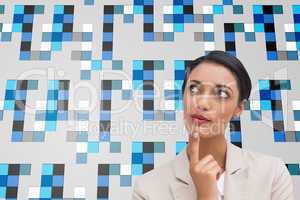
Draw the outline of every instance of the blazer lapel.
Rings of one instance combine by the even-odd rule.
[[[246,161],[243,156],[243,150],[227,141],[226,165],[225,175],[224,190],[224,194],[225,200],[244,200],[248,199],[247,189],[249,188],[248,185],[249,184],[248,173],[249,173],[248,168]]]
[[[248,176],[248,169],[243,158],[243,150],[227,141],[226,164],[225,176],[224,191],[225,200],[247,200]],[[170,184],[170,188],[172,193],[175,200],[183,200],[190,199],[192,200],[197,198],[195,186],[189,173],[189,163],[187,155],[186,148],[174,159],[173,168],[177,181]]]
[[[185,149],[181,151],[179,155],[175,158],[173,167],[174,171],[177,181],[172,183],[171,182],[170,188],[171,186],[171,191],[175,200],[197,199],[196,198],[196,191],[191,177],[189,173],[189,163],[186,151],[186,147]]]

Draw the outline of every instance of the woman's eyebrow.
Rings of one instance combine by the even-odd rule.
[[[221,84],[216,84],[216,87],[219,88],[227,88],[231,90],[233,93],[233,90],[229,87],[227,85]],[[195,80],[191,80],[191,82],[196,82],[194,83],[201,84],[202,82],[203,81]]]

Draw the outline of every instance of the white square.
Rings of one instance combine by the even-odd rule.
[[[34,131],[45,131],[45,121],[35,121],[34,126]]]
[[[2,28],[2,32],[12,32],[12,24],[3,24]]]
[[[132,88],[132,81],[128,80],[123,80],[122,83],[122,89],[125,90],[131,90]]]
[[[40,198],[40,187],[30,187],[29,189],[28,198]]]
[[[91,24],[83,24],[83,32],[93,32],[93,25]]]
[[[165,110],[175,110],[175,101],[173,100],[166,100],[165,103]]]
[[[86,142],[78,142],[76,145],[76,152],[79,153],[87,153],[88,147]]]
[[[245,32],[254,32],[254,25],[252,24],[244,24],[244,28]]]
[[[286,42],[286,50],[297,50],[296,42]]]
[[[211,50],[215,50],[215,46],[214,42],[204,42],[204,50],[211,51]]]
[[[51,42],[41,42],[41,46],[40,50],[43,51],[50,51],[51,49]]]
[[[52,32],[52,24],[43,24],[42,27],[42,32]]]
[[[202,9],[203,14],[213,14],[213,7],[211,6],[203,6]]]
[[[47,102],[48,101],[36,101],[36,110],[46,110]]]
[[[163,7],[163,13],[166,14],[173,14],[173,6],[171,5],[167,5]]]
[[[295,131],[300,131],[300,121],[294,121],[295,129]]]
[[[84,100],[80,100],[78,103],[79,110],[80,109],[87,110],[89,107],[89,101]]]
[[[170,80],[166,80],[168,81],[164,81],[164,89],[167,90],[174,90],[174,81]]]
[[[4,101],[0,101],[0,110],[4,110]]]
[[[261,109],[260,106],[260,101],[258,100],[251,100],[250,103],[250,109],[253,110],[260,110]]]
[[[205,23],[203,24],[204,28],[204,32],[214,32],[214,24],[210,23]]]
[[[292,102],[293,110],[300,110],[300,100],[295,100],[293,101]]]
[[[88,51],[92,50],[92,43],[90,42],[82,42],[81,45],[81,49],[84,51]]]
[[[85,198],[85,188],[83,187],[75,187],[74,190],[74,198]]]
[[[285,24],[284,26],[285,32],[295,32],[294,24]]]
[[[133,5],[124,5],[124,14],[133,14]]]
[[[83,70],[91,70],[91,61],[81,61],[80,64],[81,62],[80,69]]]
[[[163,26],[163,32],[173,32],[173,23],[164,23]]]
[[[120,175],[131,175],[131,165],[125,164],[121,164]]]

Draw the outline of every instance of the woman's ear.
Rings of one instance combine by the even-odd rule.
[[[245,104],[246,100],[243,100],[240,102],[239,103],[235,110],[233,114],[233,117],[237,117],[240,116],[240,115],[244,109],[245,108]]]

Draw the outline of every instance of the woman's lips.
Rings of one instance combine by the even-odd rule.
[[[193,124],[194,123],[198,125],[200,125],[210,122],[210,120],[206,120],[197,118],[196,117],[192,117]]]

